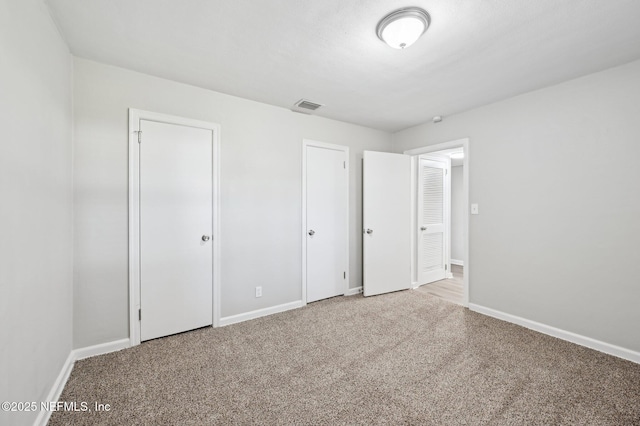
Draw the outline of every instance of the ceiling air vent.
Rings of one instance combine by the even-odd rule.
[[[323,105],[304,99],[302,99],[295,103],[292,109],[293,111],[298,112],[309,114],[323,106]]]

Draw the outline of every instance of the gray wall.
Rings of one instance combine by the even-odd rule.
[[[71,272],[72,250],[72,159],[71,57],[41,0],[0,0],[0,288],[0,401],[44,401],[72,348],[72,277]],[[0,424],[32,424],[37,413],[7,413],[0,410]]]
[[[465,137],[470,137],[470,203],[478,203],[480,214],[470,218],[470,302],[640,352],[640,308],[640,284],[640,166],[640,60],[629,64],[445,118],[440,124],[429,123],[393,134],[395,152]]]
[[[464,219],[463,166],[456,166],[451,168],[451,258],[457,260],[464,262],[464,242],[463,233]]]
[[[128,204],[128,142],[127,138],[128,108],[136,108],[214,122],[221,124],[221,236],[222,240],[221,279],[222,317],[301,300],[301,147],[303,138],[350,146],[350,180],[350,287],[361,286],[361,159],[363,150],[390,151],[391,134],[341,122],[299,114],[283,109],[81,59],[74,59],[75,179],[74,347],[82,347],[128,337]],[[255,298],[255,285],[263,286],[263,298]]]

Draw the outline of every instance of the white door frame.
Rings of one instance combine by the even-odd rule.
[[[349,264],[349,235],[350,231],[349,220],[349,169],[349,147],[345,146],[316,141],[308,139],[303,139],[302,150],[302,247],[302,299],[303,305],[307,305],[307,213],[307,193],[306,189],[307,179],[307,166],[306,155],[308,147],[315,147],[335,150],[344,152],[346,159],[345,167],[347,172],[344,176],[346,188],[346,199],[345,204],[347,208],[345,212],[347,228],[344,239],[346,257],[345,262],[346,274],[344,294],[347,295],[349,290],[350,275]]]
[[[464,252],[465,256],[464,263],[463,286],[463,306],[468,307],[469,303],[470,252],[469,224],[470,216],[470,204],[469,189],[470,175],[469,171],[470,159],[469,138],[465,138],[409,150],[403,152],[404,154],[414,156],[445,150],[462,147],[464,151],[463,168],[463,206],[464,210],[463,223],[463,238],[465,245]],[[412,256],[412,270],[415,270],[415,256]],[[412,192],[414,197],[416,196],[414,189]],[[416,186],[416,183],[411,184]]]
[[[220,249],[221,245],[220,236],[220,135],[220,128],[218,124],[164,114],[134,109],[129,109],[129,254],[129,337],[131,346],[140,345],[140,321],[137,313],[140,308],[140,172],[140,162],[139,137],[144,141],[144,136],[139,134],[139,120],[145,120],[205,129],[212,131],[212,176],[213,204],[212,208],[213,278],[213,303],[212,322],[214,327],[218,327],[220,320]]]

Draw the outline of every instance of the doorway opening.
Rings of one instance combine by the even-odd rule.
[[[403,154],[412,156],[412,244],[411,267],[413,288],[464,306],[468,306],[469,300],[469,148],[468,139],[462,139],[406,151]]]

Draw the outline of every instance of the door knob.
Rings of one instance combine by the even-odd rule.
[[[367,229],[366,232],[367,234],[371,235],[373,232],[373,230],[371,229]]]
[[[426,226],[422,226],[421,225],[420,230],[423,231],[427,230],[427,227]]]
[[[204,235],[203,235],[201,239],[202,239],[202,241],[206,242],[210,240],[210,236]]]
[[[313,230],[309,230],[308,234],[309,236],[313,236],[315,233],[315,231]]]

